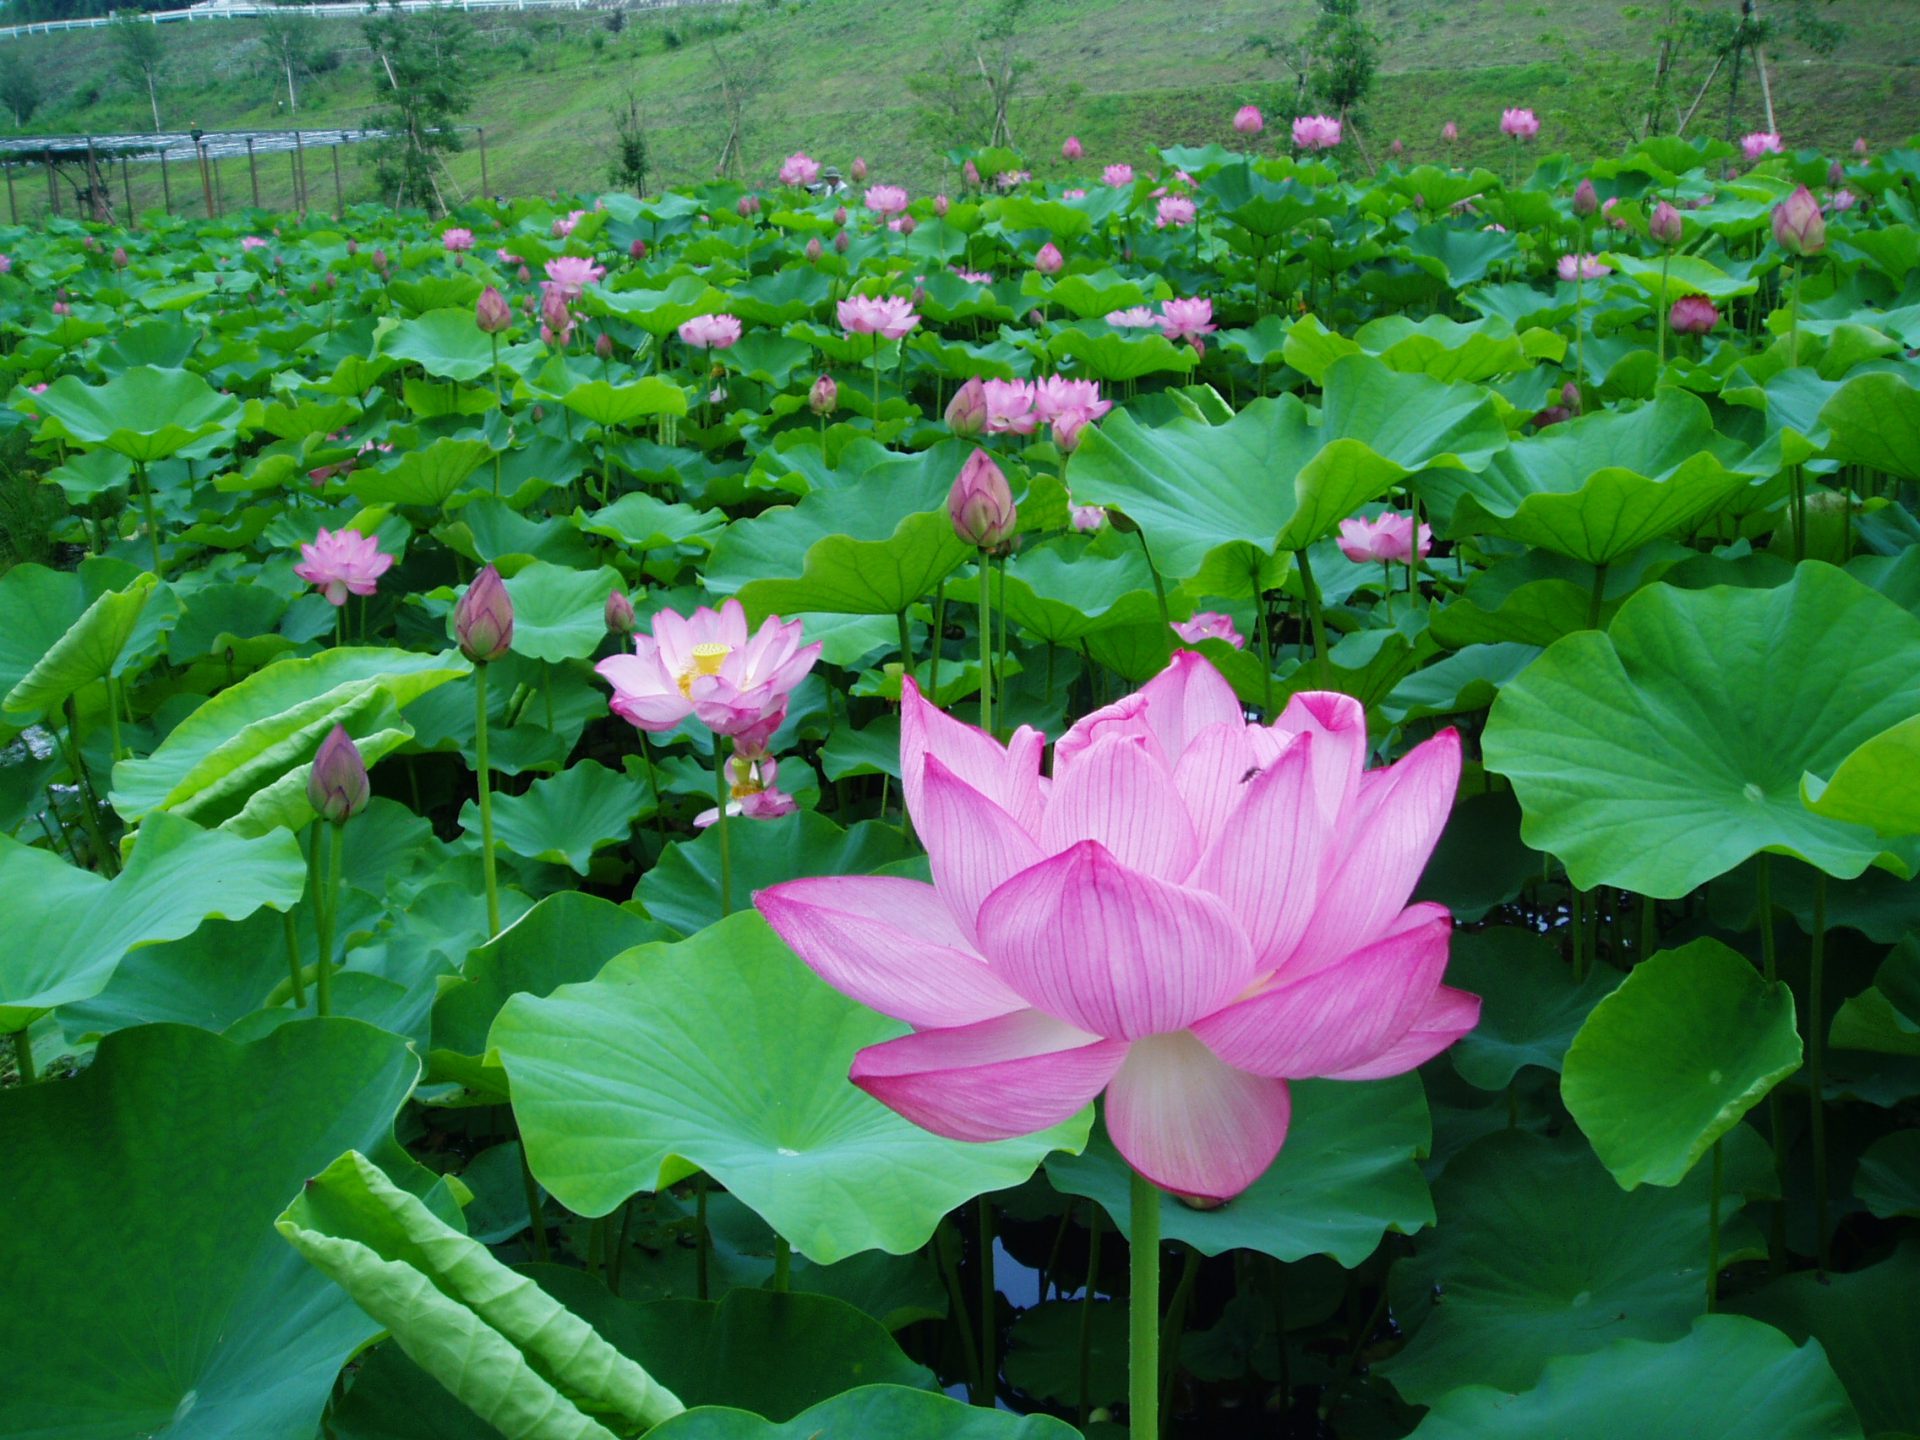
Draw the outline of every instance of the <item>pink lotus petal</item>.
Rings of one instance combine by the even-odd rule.
[[[1243,927],[1258,971],[1266,971],[1292,951],[1312,920],[1321,895],[1321,882],[1333,831],[1315,813],[1310,798],[1320,737],[1300,735],[1278,759],[1244,781],[1242,804],[1195,869],[1191,882],[1218,896]]]
[[[1442,1051],[1474,1028],[1480,1018],[1481,1002],[1478,996],[1443,985],[1439,987],[1427,1008],[1394,1046],[1370,1060],[1326,1078],[1353,1081],[1387,1078],[1415,1068]]]
[[[980,1142],[1025,1135],[1067,1121],[1095,1098],[1119,1068],[1128,1051],[1125,1043],[1099,1039],[1029,1009],[969,1026],[916,1033],[864,1049],[856,1056],[849,1076],[855,1084],[916,1125],[951,1139]]]
[[[972,942],[976,936],[976,918],[986,898],[1008,879],[1044,858],[1036,843],[1005,810],[957,777],[937,755],[924,757],[920,812],[914,820],[927,851],[935,884],[962,933]]]
[[[1253,977],[1253,960],[1245,937],[1224,905],[1214,897],[1124,868],[1097,842],[1087,841],[1021,872],[996,890],[978,911],[979,945],[997,976],[1039,1010],[1097,1035],[1129,1039],[1182,1029],[1242,991]]]
[[[936,754],[954,775],[1005,810],[1022,829],[1037,834],[1044,805],[1044,793],[1039,771],[1046,738],[1031,727],[1022,726],[1005,746],[978,728],[953,719],[926,700],[915,682],[908,678],[903,684],[901,719],[901,771],[908,812],[917,822],[922,806],[922,770],[927,754]]]
[[[1149,751],[1141,736],[1115,735],[1096,741],[1052,788],[1039,835],[1042,850],[1054,854],[1085,840],[1097,841],[1123,866],[1166,880],[1184,879],[1198,854],[1198,844],[1184,804],[1165,761]]]
[[[1352,697],[1336,692],[1301,692],[1290,698],[1284,710],[1269,728],[1278,735],[1310,734],[1315,736],[1313,788],[1321,817],[1331,825],[1345,815],[1357,795],[1366,760],[1368,737],[1364,707]]]
[[[1206,1017],[1193,1026],[1193,1032],[1220,1058],[1238,1069],[1277,1078],[1308,1078],[1340,1073],[1372,1063],[1392,1049],[1421,1016],[1439,986],[1446,967],[1451,918],[1441,906],[1421,905],[1408,908],[1386,937],[1299,982],[1270,989]]]
[[[1189,1033],[1155,1036],[1135,1043],[1107,1089],[1105,1117],[1110,1136],[1124,1158],[1145,1178],[1178,1195],[1225,1200],[1242,1192],[1265,1172],[1285,1141],[1292,1109],[1286,1083],[1229,1068]]]
[[[1262,765],[1249,738],[1249,727],[1241,724],[1224,724],[1207,727],[1188,744],[1175,763],[1174,782],[1188,811],[1202,855],[1217,840],[1247,796],[1247,783]]]
[[[829,984],[867,1006],[918,1027],[956,1027],[1024,1009],[1024,1003],[990,972],[954,923],[934,887],[914,880],[874,876],[834,876],[793,880],[758,892],[753,902],[784,941]]]

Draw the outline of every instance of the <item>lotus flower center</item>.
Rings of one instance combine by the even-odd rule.
[[[693,668],[682,673],[678,678],[678,685],[683,695],[691,699],[691,685],[697,677],[718,675],[732,647],[723,643],[705,642],[694,646],[692,650]]]

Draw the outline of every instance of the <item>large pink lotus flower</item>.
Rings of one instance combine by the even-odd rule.
[[[559,286],[568,299],[578,298],[586,286],[599,282],[606,274],[605,268],[584,257],[562,255],[546,261],[544,267],[549,283]]]
[[[796,152],[783,162],[778,172],[779,183],[791,186],[805,186],[813,184],[820,172],[820,164],[803,152]]]
[[[1187,299],[1170,299],[1163,304],[1159,325],[1164,336],[1171,341],[1190,340],[1198,350],[1202,343],[1200,337],[1215,332],[1210,299],[1202,297]]]
[[[1116,328],[1147,328],[1156,327],[1160,320],[1151,307],[1142,305],[1109,312],[1105,317],[1106,323]]]
[[[1120,188],[1132,185],[1135,177],[1132,165],[1124,163],[1114,163],[1103,168],[1102,176],[1104,183],[1111,187]]]
[[[302,561],[294,566],[294,573],[300,578],[320,588],[329,602],[336,607],[344,605],[349,593],[368,597],[376,592],[378,578],[394,564],[394,558],[380,550],[376,538],[345,528],[334,532],[321,528],[313,542],[300,544]]]
[[[1439,1052],[1478,1021],[1478,999],[1442,985],[1451,921],[1442,906],[1406,904],[1451,808],[1459,771],[1459,739],[1449,729],[1386,770],[1363,773],[1368,745],[1363,707],[1341,694],[1297,694],[1271,727],[1247,724],[1232,689],[1196,652],[1183,652],[1143,690],[1079,721],[1057,745],[1051,780],[1039,775],[1044,736],[1023,726],[1006,745],[935,710],[908,680],[902,702],[902,775],[908,809],[929,853],[933,884],[877,875],[800,879],[759,892],[755,902],[776,931],[827,982],[917,1031],[859,1052],[852,1081],[921,1127],[952,1138],[981,1142],[1031,1133],[1066,1120],[1104,1091],[1107,1132],[1138,1173],[1176,1194],[1226,1200],[1254,1183],[1279,1151],[1290,1123],[1289,1078],[1371,1079],[1405,1072]]]
[[[784,710],[791,690],[807,675],[822,649],[819,643],[801,646],[802,624],[769,616],[750,638],[744,607],[737,599],[728,599],[718,612],[702,606],[687,618],[665,609],[653,615],[653,634],[634,637],[635,653],[612,656],[595,667],[615,690],[609,708],[639,728],[651,732],[668,731],[692,714],[718,734],[740,735]]]
[[[1410,563],[1412,559],[1413,521],[1411,516],[1388,510],[1372,520],[1361,517],[1344,518],[1339,525],[1338,546],[1347,559],[1356,563]],[[1424,559],[1431,553],[1431,527],[1423,523],[1419,529],[1419,557]]]
[[[866,190],[863,199],[866,208],[883,217],[899,214],[907,208],[908,200],[907,192],[901,187],[889,185],[873,185]]]
[[[1740,142],[1744,156],[1748,162],[1755,162],[1767,155],[1784,153],[1784,139],[1778,132],[1753,132],[1743,136]]]
[[[1342,141],[1342,125],[1339,119],[1323,115],[1296,117],[1292,124],[1293,143],[1297,149],[1313,151],[1336,148]]]
[[[569,238],[581,220],[589,213],[583,209],[577,209],[570,212],[565,216],[557,218],[552,222],[551,233],[554,238]]]
[[[1099,383],[1095,380],[1067,378],[1056,375],[1043,378],[1032,385],[1032,406],[1038,421],[1051,424],[1060,418],[1076,411],[1085,413],[1088,419],[1099,419],[1111,410],[1113,403],[1102,398]]]
[[[1156,228],[1183,227],[1192,224],[1196,217],[1196,206],[1191,198],[1180,195],[1165,195],[1158,200],[1156,210]]]
[[[443,246],[448,252],[459,253],[471,251],[474,243],[474,237],[471,230],[463,227],[452,227],[442,233]]]
[[[1569,281],[1601,278],[1612,273],[1612,269],[1590,253],[1562,255],[1558,260],[1557,270],[1560,280]]]
[[[1500,132],[1515,139],[1530,139],[1538,135],[1540,123],[1534,112],[1528,108],[1508,108],[1503,111],[1500,123]]]
[[[986,409],[985,431],[990,434],[1007,434],[1032,435],[1041,418],[1035,413],[1036,395],[1032,381],[985,379],[982,383],[982,393]]]
[[[1181,640],[1190,645],[1196,645],[1205,639],[1221,639],[1236,649],[1244,648],[1245,641],[1238,631],[1231,617],[1220,612],[1198,612],[1188,621],[1172,623],[1171,627]]]
[[[837,302],[837,315],[843,330],[850,334],[876,334],[891,339],[902,338],[921,323],[909,299],[893,296],[856,296]]]
[[[740,319],[731,315],[717,314],[692,317],[677,328],[679,338],[689,346],[705,349],[726,349],[737,343],[741,336],[742,330]]]

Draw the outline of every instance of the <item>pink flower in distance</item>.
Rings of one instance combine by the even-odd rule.
[[[458,253],[471,251],[474,243],[474,237],[471,230],[463,227],[453,227],[445,231],[442,236],[443,246],[448,252]]]
[[[1410,563],[1412,559],[1412,516],[1386,510],[1372,521],[1362,517],[1353,517],[1340,521],[1338,543],[1343,554],[1354,563]],[[1419,534],[1419,558],[1424,559],[1431,553],[1431,527],[1422,523]]]
[[[995,175],[995,186],[1004,192],[1011,191],[1031,181],[1032,177],[1031,172],[1026,170],[1001,171]]]
[[[1188,621],[1172,623],[1171,627],[1184,643],[1195,645],[1206,639],[1221,639],[1236,649],[1244,648],[1245,642],[1229,616],[1218,612],[1198,612]]]
[[[1565,281],[1601,278],[1611,273],[1611,268],[1603,263],[1594,254],[1562,255],[1557,264],[1558,277]]]
[[[919,1126],[955,1139],[989,1142],[1058,1125],[1104,1091],[1107,1130],[1129,1165],[1162,1188],[1184,1195],[1226,1200],[1258,1180],[1282,1146],[1290,1120],[1289,1078],[1373,1079],[1414,1069],[1477,1023],[1478,999],[1442,985],[1451,920],[1440,906],[1406,904],[1451,808],[1460,768],[1458,735],[1448,729],[1389,769],[1367,773],[1364,709],[1341,694],[1299,693],[1271,726],[1248,725],[1231,687],[1195,652],[1184,652],[1140,691],[1079,721],[1058,744],[1050,782],[1038,774],[1046,738],[1023,726],[1006,746],[934,709],[908,680],[902,702],[902,774],[908,809],[928,851],[934,883],[879,876],[800,879],[758,892],[756,906],[802,959],[839,990],[914,1027],[915,1033],[861,1050],[850,1071],[853,1082]]]
[[[791,186],[805,186],[813,184],[820,172],[821,165],[803,152],[796,152],[783,162],[778,172],[778,179],[783,184]]]
[[[1106,185],[1116,188],[1128,186],[1134,184],[1134,171],[1130,164],[1116,163],[1105,167],[1102,173],[1102,179]]]
[[[1339,119],[1322,115],[1297,117],[1292,124],[1293,144],[1299,149],[1312,151],[1336,148],[1342,141],[1342,126]]]
[[[1039,422],[1049,424],[1074,411],[1084,411],[1089,419],[1097,419],[1112,410],[1111,402],[1102,398],[1098,381],[1083,379],[1070,379],[1056,375],[1044,378],[1032,384],[1032,405]]]
[[[1181,227],[1192,224],[1196,216],[1195,203],[1191,198],[1179,195],[1166,195],[1157,201],[1156,214],[1156,228]]]
[[[907,192],[901,187],[889,185],[875,185],[865,190],[864,201],[866,208],[883,217],[899,214],[906,209],[908,202]]]
[[[1107,513],[1104,507],[1097,505],[1073,505],[1070,512],[1070,520],[1073,530],[1084,533],[1094,533],[1104,528],[1107,523]]]
[[[243,251],[250,251],[267,247],[269,243],[265,238],[249,235],[241,237],[240,244]]]
[[[793,798],[776,787],[778,761],[771,757],[759,757],[737,754],[726,761],[730,795],[726,809],[729,816],[752,819],[771,819],[794,813],[798,806]],[[704,829],[717,822],[721,813],[717,806],[702,812],[694,818],[694,827]]]
[[[1443,125],[1441,134],[1443,141],[1450,143],[1457,141],[1458,137],[1458,128],[1456,122],[1449,120]]]
[[[1083,188],[1076,188],[1064,189],[1060,198],[1064,201],[1071,201],[1086,198],[1088,192]]]
[[[919,319],[908,299],[894,296],[852,296],[837,303],[837,315],[843,330],[851,334],[876,334],[892,339],[902,338],[920,324]]]
[[[332,606],[343,606],[349,594],[369,596],[377,592],[377,579],[393,565],[395,559],[379,549],[375,537],[344,528],[335,532],[321,528],[313,542],[300,544],[301,562],[294,566],[294,574],[319,588]]]
[[[1201,336],[1215,332],[1210,299],[1202,298],[1174,299],[1164,302],[1159,323],[1162,333],[1171,341],[1190,340],[1198,346]]]
[[[1130,308],[1109,312],[1105,318],[1108,324],[1116,328],[1145,328],[1154,327],[1159,324],[1159,319],[1150,306],[1136,306]]]
[[[986,408],[985,431],[990,434],[1011,434],[1032,435],[1041,417],[1035,413],[1036,396],[1034,383],[1022,380],[983,379],[981,383],[981,392]]]
[[[1710,299],[1702,295],[1686,295],[1675,299],[1669,314],[1669,325],[1678,334],[1707,334],[1719,324],[1720,314]]]
[[[1260,133],[1264,128],[1264,119],[1260,110],[1252,105],[1244,105],[1233,115],[1232,126],[1237,133],[1244,135],[1252,135]]]
[[[730,598],[718,612],[702,606],[687,618],[663,609],[652,617],[652,634],[634,636],[635,653],[611,656],[595,668],[614,689],[609,708],[642,730],[659,732],[672,729],[691,714],[718,734],[739,735],[784,710],[790,692],[805,677],[820,653],[820,644],[801,645],[802,623],[769,616],[751,637],[742,604]]]
[[[1755,162],[1770,154],[1779,154],[1784,152],[1784,144],[1782,136],[1776,132],[1753,132],[1743,136],[1740,142],[1746,161]]]
[[[552,222],[551,231],[554,238],[568,238],[588,212],[583,209],[571,211],[567,216],[557,218]]]
[[[1508,108],[1503,111],[1500,123],[1501,132],[1515,139],[1530,139],[1538,135],[1540,123],[1534,112],[1527,108]]]
[[[1040,248],[1034,259],[1034,269],[1044,275],[1055,275],[1064,267],[1064,258],[1057,245],[1050,241]]]
[[[741,322],[732,315],[719,314],[693,317],[677,328],[682,341],[690,346],[711,350],[729,348],[740,339],[742,331]]]
[[[584,257],[562,255],[546,261],[544,269],[550,283],[558,285],[568,299],[578,298],[586,286],[596,283],[605,277],[605,268]]]
[[[1081,141],[1076,136],[1069,136],[1063,143],[1061,149],[1062,157],[1068,160],[1080,160],[1084,155],[1084,148]]]

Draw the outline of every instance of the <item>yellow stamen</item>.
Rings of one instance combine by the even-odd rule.
[[[716,642],[706,642],[694,646],[692,650],[693,668],[680,674],[676,680],[682,695],[691,698],[691,687],[695,677],[719,675],[726,658],[731,653],[731,646]]]

